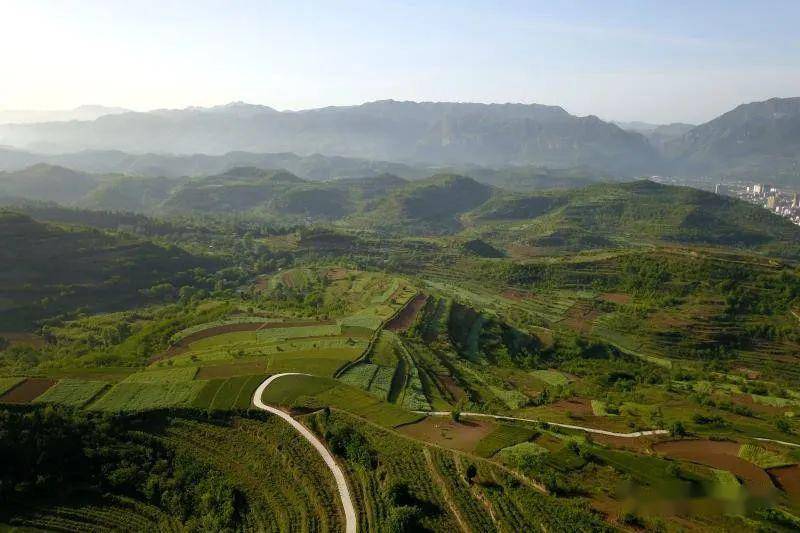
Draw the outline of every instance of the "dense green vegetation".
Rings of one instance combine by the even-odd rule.
[[[800,514],[794,481],[800,473],[799,441],[800,276],[794,261],[798,230],[762,210],[705,193],[644,182],[599,185],[569,192],[509,193],[449,173],[410,183],[391,176],[313,184],[279,171],[240,168],[217,176],[176,181],[151,212],[163,217],[92,211],[26,201],[0,216],[8,267],[0,276],[0,405],[4,456],[21,459],[1,472],[4,504],[0,523],[49,529],[119,528],[124,522],[142,529],[285,530],[298,523],[309,532],[341,528],[343,517],[333,479],[317,453],[281,419],[261,415],[250,403],[257,386],[274,373],[301,373],[275,379],[261,399],[288,412],[316,433],[343,465],[358,506],[362,531],[453,530],[600,530],[605,527],[783,528]],[[75,464],[59,473],[54,453],[61,446]],[[642,430],[661,430],[656,435],[619,436]],[[19,444],[7,435],[25,433]],[[68,492],[54,488],[69,480]]]

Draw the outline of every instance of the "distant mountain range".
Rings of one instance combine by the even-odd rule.
[[[103,116],[93,121],[0,125],[0,144],[49,153],[89,150],[219,155],[232,151],[267,152],[291,152],[301,155],[320,154],[397,162],[448,165],[474,164],[488,166],[533,165],[556,168],[584,166],[625,174],[646,172],[657,160],[657,154],[644,137],[593,117],[575,117],[559,107],[541,105],[401,102],[388,100],[345,107],[332,107],[295,112],[280,112],[268,107],[237,103],[217,107],[116,114]]]
[[[73,109],[65,110],[0,110],[0,124],[13,123],[21,124],[28,123],[54,122],[61,121],[91,121],[105,115],[124,113],[131,110],[117,107],[109,107],[97,105],[85,105]]]
[[[360,105],[280,112],[269,107],[237,103],[214,107],[105,114],[93,120],[43,122],[32,124],[0,124],[0,145],[58,155],[44,156],[9,150],[0,152],[0,168],[12,168],[15,157],[21,167],[41,161],[93,172],[121,172],[145,175],[211,175],[241,165],[288,169],[311,180],[389,173],[410,177],[424,175],[432,168],[491,168],[530,167],[556,169],[589,169],[588,174],[621,177],[662,174],[751,178],[790,183],[800,181],[800,97],[745,104],[699,127],[687,124],[610,123],[593,116],[577,117],[558,107],[533,104],[492,104],[379,101]]]

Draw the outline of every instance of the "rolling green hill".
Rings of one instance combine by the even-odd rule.
[[[615,241],[652,241],[756,247],[782,242],[794,245],[800,243],[800,229],[788,221],[761,208],[736,199],[690,188],[669,186],[644,180],[630,183],[597,185],[570,191],[554,191],[538,194],[497,196],[466,216],[470,224],[480,232],[492,232],[500,239],[522,241],[536,245],[590,246],[594,243],[605,245]]]
[[[493,194],[492,188],[467,177],[449,174],[439,174],[426,179],[412,182],[405,186],[394,191],[361,215],[352,218],[351,222],[356,225],[373,229],[389,230],[407,234],[420,233],[440,234],[451,233],[460,229],[459,216],[485,203]]]
[[[210,261],[197,258],[177,248],[168,249],[146,241],[84,228],[70,228],[37,222],[27,216],[0,210],[0,262],[3,266],[0,275],[0,329],[13,329],[18,326],[29,327],[32,320],[83,307],[102,311],[146,300],[140,292],[160,283],[175,282],[180,279],[180,273],[198,266],[210,266]]]

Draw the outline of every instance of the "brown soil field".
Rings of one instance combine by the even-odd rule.
[[[400,427],[400,432],[415,438],[450,448],[468,452],[473,450],[478,442],[492,431],[495,426],[493,422],[486,420],[469,419],[456,423],[450,417],[438,416],[430,416],[420,421]]]
[[[739,372],[746,376],[747,378],[753,380],[761,378],[761,372],[744,367],[738,367],[734,369],[735,372]]]
[[[402,331],[406,330],[412,325],[417,314],[427,301],[427,296],[422,294],[417,294],[395,317],[386,324],[386,329],[393,331]]]
[[[592,434],[591,437],[593,441],[613,448],[627,450],[641,453],[645,453],[650,447],[652,441],[646,437],[632,438],[611,436],[599,434]]]
[[[258,276],[254,285],[255,289],[259,291],[263,291],[268,289],[269,283],[271,276],[268,275]]]
[[[600,299],[610,302],[620,304],[629,304],[631,301],[631,296],[627,294],[623,293],[604,293],[600,295]]]
[[[731,394],[730,399],[732,403],[743,405],[749,408],[756,413],[771,415],[781,415],[790,408],[786,407],[780,407],[767,405],[755,402],[750,394]]]
[[[32,333],[26,332],[22,332],[0,331],[0,336],[10,342],[10,346],[29,346],[33,348],[40,348],[46,344],[43,338]]]
[[[506,252],[510,255],[512,259],[521,259],[537,257],[547,254],[547,250],[542,248],[526,245],[514,244],[506,245]]]
[[[436,377],[444,386],[456,400],[460,400],[465,394],[464,390],[460,387],[455,379],[451,376],[441,375],[437,375]]]
[[[331,268],[325,274],[328,279],[332,281],[336,281],[344,279],[347,277],[348,273],[347,269],[341,268]]]
[[[261,374],[266,374],[266,361],[252,361],[242,363],[215,365],[200,367],[194,379],[200,380],[218,378],[224,378],[238,376]]]
[[[591,401],[584,398],[571,398],[557,401],[547,406],[550,409],[561,412],[570,412],[574,415],[581,416],[593,416],[593,412],[591,406]]]
[[[756,493],[762,494],[774,488],[769,475],[762,469],[749,462],[738,457],[739,443],[727,441],[693,440],[679,440],[662,442],[652,445],[653,450],[668,457],[686,460],[724,470],[728,470],[741,479],[749,489]]]
[[[589,333],[593,326],[594,320],[601,314],[600,311],[592,308],[588,308],[580,303],[576,303],[566,312],[566,317],[561,323],[574,330],[584,333]]]
[[[778,487],[783,490],[792,501],[796,502],[800,502],[800,464],[773,468],[767,470],[768,474]]]
[[[530,293],[514,289],[506,289],[500,295],[508,299],[516,301],[522,301],[531,297],[533,295]]]
[[[0,403],[5,403],[22,404],[29,403],[42,394],[56,383],[56,380],[37,378],[29,378],[5,393],[0,399]]]

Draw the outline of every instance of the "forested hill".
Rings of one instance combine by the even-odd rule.
[[[98,310],[107,310],[147,301],[147,292],[153,290],[176,290],[183,283],[191,283],[199,272],[193,269],[214,266],[218,262],[194,256],[176,247],[166,248],[141,239],[79,227],[65,227],[35,221],[26,215],[0,210],[0,263],[3,267],[0,271],[0,330],[16,326],[29,327],[32,320],[80,308]]]
[[[773,245],[780,242],[796,247],[800,240],[800,227],[762,208],[740,200],[691,188],[670,186],[644,180],[629,183],[596,185],[568,191],[553,191],[536,194],[501,194],[465,216],[472,227],[484,232],[490,228],[505,239],[517,239],[541,245],[567,245],[577,247],[589,245],[610,245],[614,242],[635,241],[651,241],[755,247]]]

